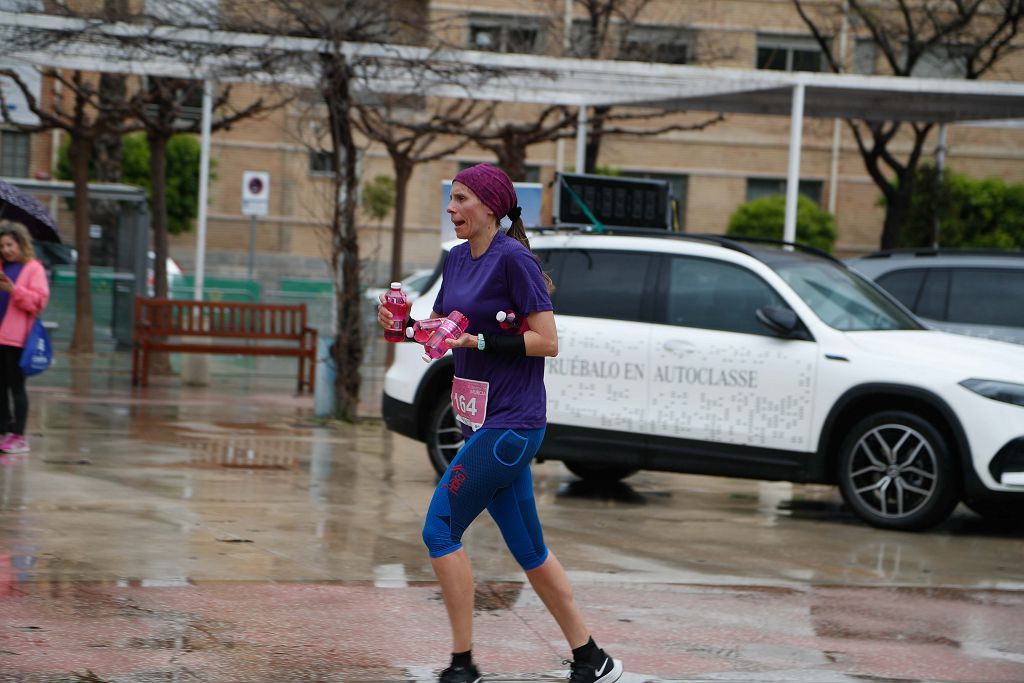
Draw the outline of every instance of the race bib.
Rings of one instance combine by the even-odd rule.
[[[475,431],[482,427],[486,418],[487,402],[489,383],[481,381],[471,380],[455,377],[453,381],[451,399],[454,414],[457,421],[467,425]]]

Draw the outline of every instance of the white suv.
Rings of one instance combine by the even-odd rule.
[[[1024,347],[928,330],[893,298],[834,259],[809,248],[711,236],[555,233],[534,234],[530,242],[557,287],[552,297],[560,339],[558,357],[547,359],[548,430],[537,460],[559,460],[583,478],[620,478],[643,469],[839,485],[848,505],[868,523],[885,528],[917,530],[942,522],[961,499],[981,514],[1024,516]],[[463,443],[448,403],[453,370],[450,355],[427,365],[417,344],[400,344],[385,380],[383,412],[388,428],[426,442],[431,462],[440,473]],[[412,306],[415,320],[428,317],[440,283],[436,280]]]

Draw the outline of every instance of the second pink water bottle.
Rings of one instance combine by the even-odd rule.
[[[469,323],[468,319],[459,311],[453,311],[441,321],[424,344],[425,353],[421,356],[425,362],[438,359],[446,353],[451,347],[446,343],[446,339],[458,339],[466,330]]]
[[[407,337],[413,339],[417,342],[422,344],[426,342],[436,328],[440,326],[444,318],[429,318],[421,321],[415,321],[412,327],[407,328],[406,333]]]

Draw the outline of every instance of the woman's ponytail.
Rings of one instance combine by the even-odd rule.
[[[515,216],[513,219],[511,211],[509,218],[512,218],[511,227],[507,230],[507,235],[514,238],[522,244],[537,260],[540,265],[540,260],[533,252],[522,220],[519,212],[515,212]],[[546,284],[549,294],[553,293],[555,288],[553,282],[547,273],[542,270],[542,275]]]

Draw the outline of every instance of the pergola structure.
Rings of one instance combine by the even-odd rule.
[[[342,48],[351,58],[374,58],[391,65],[366,82],[375,92],[423,92],[424,82],[411,78],[409,64],[429,62],[438,66],[480,66],[492,71],[490,77],[470,87],[438,81],[428,85],[432,95],[506,102],[573,106],[579,109],[575,167],[583,168],[588,106],[630,106],[675,111],[710,111],[791,117],[784,239],[795,239],[796,207],[804,117],[947,123],[1024,119],[1024,84],[1014,82],[934,79],[758,70],[564,58],[458,50],[438,51],[420,47],[346,42]],[[0,27],[68,34],[59,52],[27,51],[7,56],[33,65],[92,71],[204,79],[201,176],[196,263],[196,296],[201,299],[204,265],[210,126],[213,83],[220,79],[316,85],[316,76],[308,73],[270,73],[224,74],[224,62],[213,56],[197,65],[172,58],[140,57],[115,40],[74,39],[78,36],[134,38],[201,51],[204,46],[227,46],[240,50],[319,53],[336,47],[316,39],[272,36],[261,34],[115,23],[104,24],[48,15],[0,12]]]

